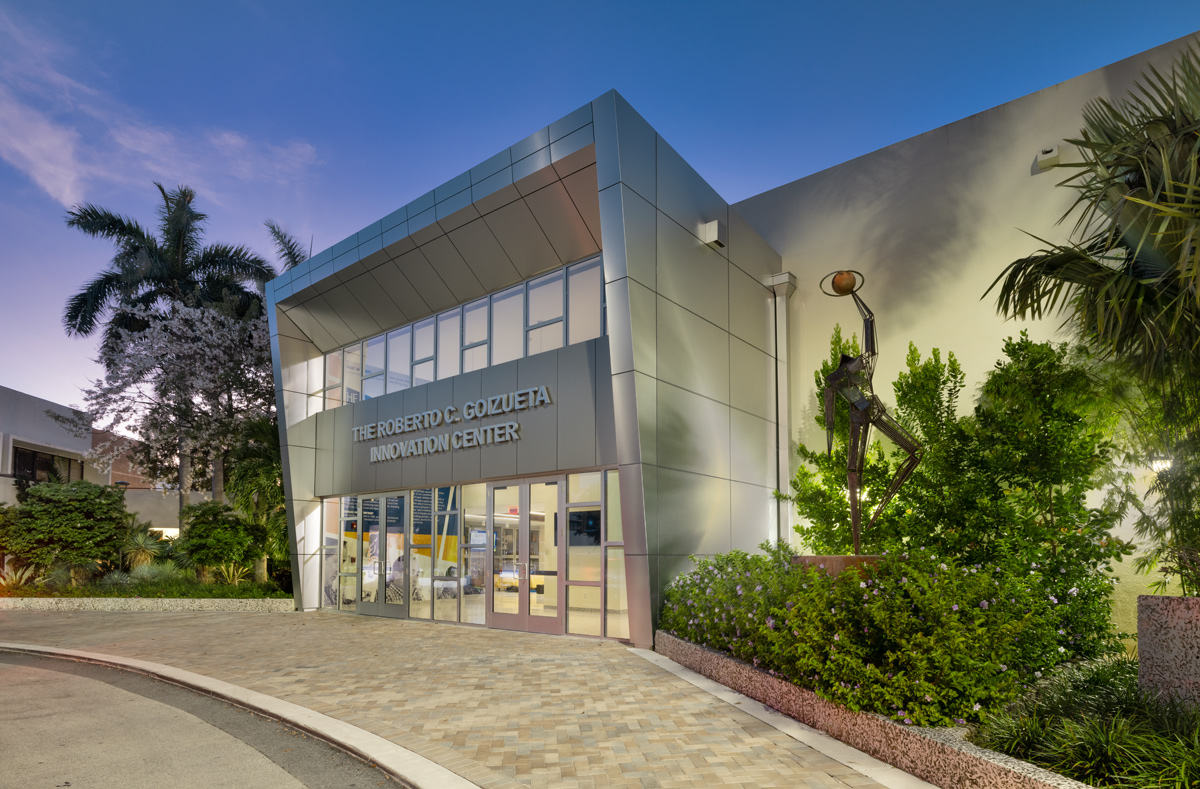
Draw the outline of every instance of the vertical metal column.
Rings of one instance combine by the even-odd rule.
[[[774,292],[775,359],[777,446],[777,489],[785,493],[789,491],[791,454],[790,439],[791,406],[788,369],[789,345],[788,299],[796,289],[796,278],[791,272],[784,272],[769,277],[764,284]],[[788,501],[777,501],[777,543],[790,544],[792,507]]]

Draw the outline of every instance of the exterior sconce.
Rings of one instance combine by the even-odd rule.
[[[718,220],[713,220],[702,225],[700,229],[700,238],[707,245],[715,249],[723,248],[727,246],[727,229],[726,224]]]

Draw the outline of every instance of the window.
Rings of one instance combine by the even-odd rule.
[[[429,318],[414,325],[413,330],[413,365],[412,380],[413,386],[429,383],[435,379],[434,361],[436,324],[434,318]]]
[[[523,356],[524,308],[524,288],[519,286],[492,296],[492,364],[496,365],[519,358]]]
[[[471,372],[488,366],[488,299],[483,299],[463,307],[462,348],[462,373]]]
[[[569,270],[568,278],[569,303],[567,312],[569,324],[568,329],[568,344],[574,344],[599,337],[603,334],[603,275],[600,259],[576,266]]]
[[[292,399],[307,415],[402,390],[603,336],[605,329],[603,273],[601,258],[594,258],[536,278],[506,290],[310,360],[305,371],[307,401]]]
[[[83,480],[83,465],[81,461],[17,446],[13,446],[13,474],[16,478],[36,482],[50,482],[54,481],[69,482]]]
[[[343,402],[347,404],[357,403],[361,400],[362,357],[361,344],[357,343],[343,349],[342,355],[343,359]]]
[[[527,305],[527,356],[561,347],[563,343],[563,322],[564,306],[563,302],[564,280],[563,271],[557,271],[529,283]]]
[[[363,377],[362,395],[364,399],[382,396],[385,392],[385,378],[386,340],[385,336],[381,335],[368,339],[364,344],[362,379]]]
[[[387,367],[387,384],[386,388],[389,393],[406,389],[411,385],[410,367],[411,363],[411,327],[405,327],[389,333],[387,351],[388,356]]]
[[[461,347],[460,326],[460,313],[458,309],[438,315],[437,322],[437,331],[438,335],[437,344],[437,376],[439,380],[458,375],[460,368],[460,351]]]

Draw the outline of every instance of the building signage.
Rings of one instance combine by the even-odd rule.
[[[466,402],[459,408],[452,405],[354,427],[353,441],[380,441],[370,448],[370,462],[375,463],[454,450],[504,443],[521,439],[518,421],[508,421],[453,430],[416,438],[403,438],[403,434],[525,411],[552,404],[547,386],[539,386]],[[385,441],[394,436],[401,436],[397,440]]]

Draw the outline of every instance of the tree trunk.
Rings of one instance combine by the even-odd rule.
[[[253,570],[253,575],[255,583],[266,583],[268,579],[268,557],[264,555],[254,559]]]
[[[214,503],[225,504],[224,483],[224,451],[219,449],[214,452],[212,468],[212,499]]]
[[[179,459],[179,527],[181,536],[186,529],[184,521],[183,510],[189,503],[189,493],[192,483],[192,477],[191,458],[187,451],[187,445],[184,439],[180,438],[178,451]]]
[[[211,583],[212,580],[210,568],[202,565],[197,565],[196,569],[197,575],[197,579],[200,583],[205,584]]]

